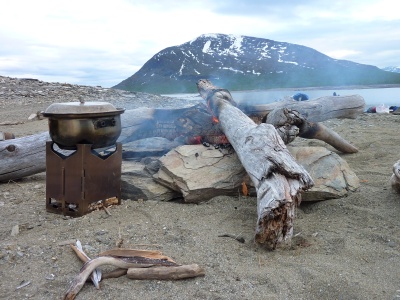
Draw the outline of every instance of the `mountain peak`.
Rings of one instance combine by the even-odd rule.
[[[155,55],[136,73],[113,88],[154,93],[179,93],[196,92],[196,82],[200,79],[209,79],[215,84],[233,90],[241,90],[298,87],[393,83],[400,83],[400,75],[388,73],[373,66],[360,64],[344,60],[334,59],[311,48],[299,45],[255,37],[215,33],[201,35],[194,39],[183,44],[166,48]]]

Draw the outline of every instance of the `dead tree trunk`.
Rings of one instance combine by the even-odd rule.
[[[232,98],[228,90],[216,88],[209,80],[200,80],[197,84],[201,96],[206,100],[220,124],[222,130],[235,150],[242,164],[253,182],[257,192],[257,204],[258,218],[256,228],[255,240],[269,249],[275,249],[278,243],[290,240],[293,232],[294,210],[301,200],[301,192],[312,187],[313,183],[312,179],[305,169],[297,163],[287,149],[284,143],[278,134],[274,126],[265,123],[258,125],[240,110],[231,104]]]

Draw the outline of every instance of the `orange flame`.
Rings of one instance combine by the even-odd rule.
[[[219,122],[218,118],[213,115],[212,118],[213,123],[219,123]]]
[[[207,103],[207,107],[212,116],[212,119],[213,123],[219,123],[219,120],[218,119],[214,114],[210,104],[210,100],[208,100]]]
[[[242,182],[242,192],[244,196],[248,196],[248,190],[247,186],[245,182]]]

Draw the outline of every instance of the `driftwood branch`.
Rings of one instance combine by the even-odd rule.
[[[106,278],[117,277],[127,274],[127,277],[133,279],[140,279],[175,280],[196,277],[205,275],[205,270],[196,264],[186,265],[179,265],[167,256],[162,255],[160,251],[130,249],[119,248],[113,249],[100,253],[98,257],[91,259],[78,247],[70,245],[80,259],[85,262],[79,273],[72,282],[63,299],[74,299],[85,283],[90,274],[95,274],[95,270],[102,265],[112,265],[119,268],[112,272],[119,276],[111,276]]]
[[[119,142],[125,143],[151,137],[164,137],[171,140],[182,139],[189,144],[200,140],[214,144],[220,143],[222,132],[219,124],[214,122],[205,105],[200,104],[192,107],[177,109],[160,109],[144,108],[128,110],[121,115],[122,131]],[[275,102],[264,106],[260,105],[255,106],[240,104],[240,108],[257,123],[276,108],[288,107],[299,112],[306,117],[309,122],[316,122],[333,118],[351,118],[363,112],[365,105],[363,98],[357,95],[343,97],[326,97],[308,101]],[[0,141],[0,182],[13,180],[45,171],[45,150],[46,141],[51,140],[47,131],[39,134],[8,140]]]
[[[310,122],[300,113],[294,110],[285,107],[283,108],[278,108],[269,113],[265,119],[265,122],[274,125],[285,144],[289,144],[297,135],[303,138],[312,139],[318,139],[324,141],[343,153],[354,153],[358,152],[358,149],[352,145],[338,134],[329,128],[318,122]]]
[[[300,129],[299,136],[303,138],[313,139],[317,139],[325,142],[333,147],[339,151],[343,153],[357,153],[358,149],[347,141],[337,133],[324,125],[320,123],[306,122]]]
[[[258,125],[232,104],[232,98],[229,91],[215,87],[209,80],[200,80],[197,84],[200,95],[206,100],[215,116],[218,120],[224,133],[235,150],[243,166],[253,182],[257,192],[257,203],[258,217],[255,240],[269,249],[275,249],[278,243],[290,240],[293,232],[294,208],[301,202],[301,192],[312,187],[314,183],[306,170],[294,160],[273,125],[263,123]]]
[[[86,254],[83,250],[81,244],[79,240],[78,242],[77,240],[76,245],[70,244],[70,246],[75,253],[82,262],[85,263],[91,260]],[[100,282],[102,277],[102,273],[100,269],[94,269],[90,276],[91,279],[96,288],[98,289],[100,288],[99,283]]]
[[[127,272],[127,277],[131,279],[148,280],[176,280],[189,278],[203,276],[205,275],[205,270],[195,263],[190,265],[186,265],[166,267],[154,267],[143,269],[133,268],[129,268]]]
[[[135,268],[147,268],[153,266],[178,266],[175,262],[168,257],[161,255],[161,253],[154,251],[124,249],[120,249],[124,252],[119,252],[116,250],[111,250],[107,253],[122,253],[126,256],[112,255],[108,255],[100,256],[86,262],[82,267],[78,275],[75,277],[65,295],[64,298],[70,300],[75,298],[85,283],[87,279],[93,272],[97,268],[103,265],[112,265],[116,267],[124,269]]]

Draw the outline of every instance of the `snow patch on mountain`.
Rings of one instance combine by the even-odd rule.
[[[381,68],[385,71],[393,72],[397,73],[400,73],[400,66],[388,66],[390,67]]]

